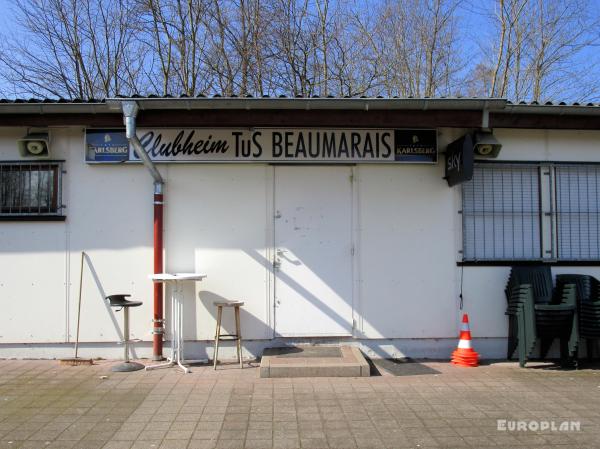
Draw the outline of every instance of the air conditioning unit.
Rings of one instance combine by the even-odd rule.
[[[18,149],[21,157],[28,159],[46,159],[50,157],[50,141],[48,133],[31,133],[20,139],[17,140]]]

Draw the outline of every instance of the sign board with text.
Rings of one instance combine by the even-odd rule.
[[[129,144],[124,131],[112,129],[91,129],[86,131],[86,161],[91,162],[99,162],[110,163],[125,162],[129,160],[130,155]]]
[[[450,187],[472,180],[473,175],[474,163],[473,142],[471,136],[468,134],[464,136],[448,145],[445,156],[445,179]]]
[[[435,130],[346,129],[314,129],[294,128],[290,129],[270,128],[242,129],[179,129],[175,128],[155,129],[139,128],[136,135],[152,160],[156,162],[175,162],[224,163],[228,162],[305,163],[437,163],[437,134]],[[113,150],[100,147],[101,151],[89,151],[89,143],[85,158],[89,162],[107,162],[140,161],[133,149],[128,148],[127,158],[121,153],[113,158],[106,156]],[[121,139],[111,135],[109,139],[121,141]],[[92,133],[97,130],[87,130]]]

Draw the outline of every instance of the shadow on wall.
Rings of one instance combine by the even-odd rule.
[[[219,302],[237,300],[245,301],[245,298],[226,298],[214,292],[206,290],[202,290],[198,292],[198,300],[203,304],[205,308],[210,313],[216,324],[217,316],[217,308],[213,302]],[[244,328],[261,329],[266,333],[270,329],[267,324],[250,313],[242,306],[240,309],[240,315],[242,339],[244,339]],[[221,334],[235,334],[234,308],[223,307],[223,312]],[[220,347],[234,346],[236,342],[221,342]],[[206,352],[198,358],[212,358],[212,352],[210,356]],[[215,332],[216,335],[216,327]]]
[[[84,252],[84,261],[89,270],[102,302],[106,311],[110,318],[120,341],[124,341],[124,336],[121,327],[123,324],[117,320],[116,313],[110,306],[106,298],[108,296],[104,288],[97,272],[89,255]],[[131,356],[135,359],[137,358],[134,345],[130,345]],[[122,312],[121,315],[125,315]]]
[[[326,304],[322,302],[319,298],[312,293],[305,287],[297,282],[288,275],[282,272],[278,272],[277,277],[278,281],[284,282],[315,307],[319,309],[334,321],[338,323],[341,327],[347,324],[347,320]],[[272,263],[266,258],[256,251],[252,252],[246,251],[246,254],[252,258],[258,263],[262,265],[267,270],[272,270]],[[328,280],[322,280],[337,293],[335,287],[335,283]],[[296,258],[293,263],[296,265],[301,265],[300,259]],[[294,252],[297,250],[294,247]]]

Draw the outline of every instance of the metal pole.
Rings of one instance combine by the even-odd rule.
[[[129,307],[124,307],[124,358],[125,362],[129,362],[129,353],[128,349],[129,337]]]
[[[78,356],[79,335],[80,333],[80,314],[81,310],[82,290],[82,282],[83,276],[84,260],[85,252],[82,250],[81,255],[80,279],[79,286],[78,305],[77,324],[76,336],[75,353],[75,358],[79,357]]]

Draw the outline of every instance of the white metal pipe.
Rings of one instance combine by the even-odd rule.
[[[164,181],[161,175],[143,147],[136,134],[136,118],[139,107],[135,101],[124,101],[122,104],[122,109],[124,117],[124,123],[126,127],[126,137],[131,144],[136,154],[150,172],[155,182],[155,191],[158,185],[162,186]]]

